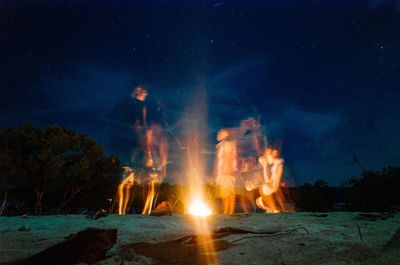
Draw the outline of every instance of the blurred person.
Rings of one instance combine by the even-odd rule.
[[[239,139],[238,143],[240,152],[243,159],[247,159],[248,157],[252,157],[256,158],[261,155],[262,151],[263,151],[261,137],[261,125],[257,119],[253,118],[248,118],[241,121],[239,131]]]
[[[133,121],[134,133],[133,137],[134,141],[134,148],[132,154],[131,161],[136,169],[137,168],[142,166],[144,161],[145,153],[145,144],[144,144],[146,136],[147,120],[147,113],[148,111],[146,99],[148,94],[147,90],[140,85],[136,85],[131,95],[133,99],[132,103],[133,113]]]
[[[136,149],[132,158],[133,161],[136,166],[142,166],[160,171],[163,178],[166,176],[166,167],[168,155],[168,145],[166,137],[161,126],[161,118],[160,107],[147,100],[148,92],[142,85],[137,85],[132,92],[134,113],[134,126],[136,134],[135,137],[137,145]]]
[[[147,104],[146,99],[148,95],[148,91],[141,85],[136,85],[131,95],[134,101],[134,128],[138,130],[147,127],[147,120],[148,108]]]
[[[259,208],[263,209],[267,212],[278,212],[284,210],[283,199],[283,195],[280,189],[280,184],[283,174],[284,164],[284,160],[280,156],[280,150],[276,147],[271,148],[266,148],[264,153],[259,159],[259,163],[262,165],[263,169],[264,184],[260,187],[259,191],[261,196],[256,199],[256,203]]]
[[[245,214],[249,213],[249,208],[248,206],[251,202],[254,206],[254,199],[253,199],[251,191],[246,190],[246,183],[249,179],[253,179],[253,176],[254,172],[253,172],[256,162],[256,160],[252,157],[248,157],[244,159],[242,159],[242,166],[239,173],[237,174],[236,179],[236,190],[235,192],[237,197],[239,201],[239,204]]]
[[[137,144],[132,157],[133,162],[138,169],[139,167],[146,186],[144,190],[146,194],[146,201],[142,211],[143,214],[150,214],[153,206],[156,202],[159,188],[159,183],[163,181],[166,176],[167,172],[168,146],[167,138],[163,132],[161,125],[161,115],[159,106],[147,101],[148,91],[141,85],[137,85],[132,92],[134,107],[134,126],[136,134],[135,137]]]
[[[237,164],[236,143],[229,131],[226,129],[221,129],[217,135],[217,141],[219,142],[216,147],[216,174],[215,181],[217,185],[218,189],[217,196],[221,199],[223,208],[223,214],[233,214],[235,209],[235,174],[237,171]]]
[[[262,139],[261,124],[254,118],[248,118],[241,121],[240,126],[237,131],[238,166],[239,170],[236,180],[236,194],[239,200],[240,205],[244,212],[247,213],[249,204],[250,202],[256,211],[256,207],[253,195],[253,190],[260,186],[263,182],[262,177],[261,166],[256,162],[262,151]],[[246,183],[251,183],[253,187],[247,190]]]

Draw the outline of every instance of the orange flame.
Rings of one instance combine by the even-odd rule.
[[[194,225],[197,233],[198,234],[210,239],[202,244],[198,244],[201,253],[213,253],[213,255],[204,255],[205,261],[198,261],[199,264],[218,264],[219,262],[215,254],[215,248],[211,236],[212,232],[209,223],[211,220],[211,216],[204,218],[206,216],[211,214],[211,209],[210,211],[204,202],[205,195],[204,190],[204,176],[206,176],[205,169],[205,162],[202,156],[201,148],[206,140],[205,134],[201,133],[207,131],[206,120],[207,107],[206,96],[206,89],[202,86],[198,86],[194,97],[193,104],[188,105],[185,117],[186,124],[185,145],[180,145],[182,149],[186,151],[186,173],[189,183],[189,195],[187,199],[191,203],[186,210],[190,213],[192,213]]]
[[[195,199],[191,204],[189,208],[189,212],[191,215],[200,216],[208,216],[212,214],[212,212],[208,206],[200,199]]]

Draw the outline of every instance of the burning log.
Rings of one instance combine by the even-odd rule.
[[[189,208],[189,213],[196,216],[208,216],[212,213],[208,206],[201,200],[199,199],[197,199],[193,201]]]
[[[172,211],[171,207],[169,203],[165,201],[163,201],[152,211],[150,215],[153,216],[159,216],[168,215],[172,215]]]

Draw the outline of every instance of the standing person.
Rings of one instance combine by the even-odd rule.
[[[134,89],[132,93],[132,97],[134,98],[135,114],[135,116],[134,125],[136,129],[142,128],[147,126],[147,112],[146,99],[148,95],[148,91],[140,85],[137,85]]]
[[[134,126],[136,134],[135,138],[137,143],[138,150],[135,151],[132,158],[136,166],[142,166],[154,169],[161,172],[162,177],[166,177],[166,168],[168,153],[168,146],[166,137],[161,126],[161,115],[159,107],[155,104],[147,100],[148,92],[142,85],[137,85],[132,93],[134,113]]]
[[[256,162],[256,160],[252,157],[248,157],[244,159],[241,159],[241,166],[239,170],[239,174],[236,177],[236,188],[235,192],[239,202],[239,204],[242,209],[243,213],[247,214],[249,211],[249,203],[252,203],[254,205],[254,209],[255,211],[255,206],[254,199],[253,199],[251,191],[247,191],[246,188],[246,183],[249,179],[253,179],[253,173]]]
[[[260,167],[257,163],[257,159],[262,152],[261,130],[261,124],[254,118],[248,118],[241,121],[240,126],[237,132],[238,166],[239,173],[236,178],[236,194],[244,213],[248,213],[248,206],[250,202],[256,211],[255,202],[253,196],[252,189],[247,190],[246,183],[251,183],[255,186],[259,180],[259,175]]]
[[[132,160],[135,167],[141,166],[147,162],[145,162],[146,146],[146,136],[147,126],[148,108],[146,100],[148,94],[147,90],[142,87],[141,85],[137,85],[132,92],[133,104],[133,110],[134,120],[133,124],[135,131],[134,140],[135,138],[135,148],[132,156]]]
[[[216,147],[217,151],[216,164],[216,183],[218,186],[218,196],[221,198],[223,207],[223,214],[233,214],[235,209],[235,177],[234,175],[237,171],[237,164],[236,143],[233,139],[228,130],[222,128],[217,135],[217,141],[219,142]]]
[[[145,204],[142,211],[143,214],[150,214],[153,206],[156,202],[155,198],[157,197],[159,184],[166,176],[166,169],[168,153],[168,146],[166,137],[163,133],[160,123],[161,119],[161,115],[156,104],[152,104],[147,101],[148,91],[140,85],[137,85],[131,94],[134,98],[134,126],[136,134],[137,146],[134,152],[132,159],[136,167],[139,167],[144,179],[146,179],[147,186],[145,190],[147,194]]]

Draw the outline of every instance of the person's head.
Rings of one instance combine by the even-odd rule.
[[[246,157],[245,159],[244,157],[243,164],[243,171],[249,171],[256,165],[256,161],[254,157]]]
[[[281,141],[278,141],[274,142],[271,149],[272,149],[272,157],[276,159],[280,158],[281,155],[282,143]]]
[[[273,163],[275,160],[280,158],[280,149],[276,147],[272,146],[273,147],[267,147],[264,152],[264,155],[263,155],[269,164]]]
[[[141,101],[145,101],[148,94],[148,91],[141,85],[136,85],[136,86],[133,91],[132,94],[132,96]]]
[[[127,175],[133,172],[133,169],[131,167],[127,166],[123,166],[122,168],[125,175]]]
[[[281,154],[281,143],[274,143],[273,145],[266,148],[264,152],[264,155],[268,162],[269,163],[271,164],[272,163],[278,159],[280,158]]]
[[[273,148],[271,154],[271,155],[273,159],[277,159],[280,158],[280,150],[276,148]]]
[[[229,136],[229,132],[225,129],[222,129],[218,132],[217,137],[217,141],[221,141],[228,137]]]
[[[266,147],[263,155],[269,164],[270,162],[271,164],[272,159],[272,155],[273,149],[269,147],[267,147],[267,149]]]

